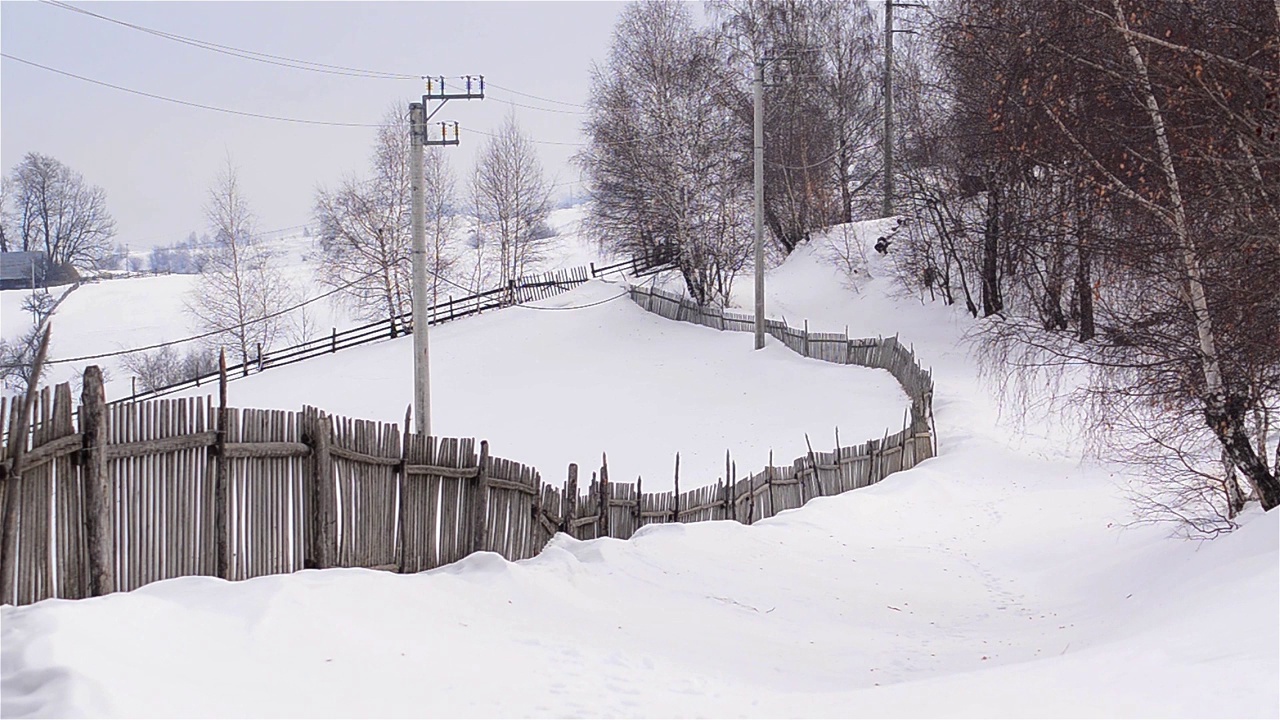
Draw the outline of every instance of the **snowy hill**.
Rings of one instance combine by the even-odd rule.
[[[233,583],[207,578],[183,578],[97,599],[2,609],[2,715],[455,717],[460,716],[930,716],[1275,717],[1280,709],[1280,514],[1245,513],[1240,531],[1207,543],[1172,539],[1169,527],[1136,526],[1122,490],[1126,469],[1080,459],[1078,438],[1050,423],[1029,436],[1007,426],[960,340],[968,321],[956,311],[900,295],[889,279],[888,260],[867,252],[867,274],[854,292],[815,248],[802,248],[769,277],[770,314],[857,336],[899,333],[934,370],[939,456],[870,488],[826,498],[749,527],[730,522],[648,526],[629,541],[556,538],[538,558],[513,564],[486,553],[428,573],[405,576],[361,570],[310,571]],[[756,442],[778,443],[812,429],[785,415],[793,397],[813,406],[846,396],[856,415],[817,418],[856,438],[852,423],[900,418],[904,399],[876,383],[876,373],[803,360],[772,343],[762,354],[750,351],[750,337],[669,323],[619,299],[588,309],[556,312],[514,308],[439,329],[437,396],[442,407],[481,406],[469,419],[507,453],[522,441],[501,428],[523,426],[530,447],[603,444],[614,463],[669,463],[668,449],[718,441],[704,426]],[[396,395],[399,414],[407,400],[396,340],[303,365],[305,375],[261,375],[231,385],[237,403],[322,392],[354,414]],[[582,305],[617,293],[610,285],[595,283],[540,305]],[[476,398],[504,398],[520,389],[526,422],[510,421]],[[749,287],[739,287],[737,304],[750,307]],[[590,373],[606,362],[626,371]]]

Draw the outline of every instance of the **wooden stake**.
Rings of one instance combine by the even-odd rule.
[[[821,484],[816,457],[811,444],[809,436],[805,432],[805,437],[808,448],[808,458],[813,479],[814,485],[818,488],[817,495],[822,496]],[[802,480],[799,484],[801,496],[801,505],[808,501],[805,496],[805,485]]]
[[[576,518],[578,498],[578,467],[575,463],[571,463],[568,468],[568,478],[565,493],[565,507],[561,530],[574,537],[575,529],[574,522]]]
[[[22,462],[31,428],[30,417],[37,393],[38,384],[46,357],[51,330],[51,322],[47,326],[36,352],[23,403],[15,424],[10,427],[9,447],[6,456],[11,458],[8,476],[6,480],[5,505],[2,519],[4,527],[0,531],[0,603],[18,604],[14,594],[17,586],[17,555],[19,524],[18,509],[21,498],[22,485],[21,480]]]
[[[643,520],[642,513],[643,498],[642,481],[642,476],[637,477],[635,504],[634,509],[634,526],[637,531],[640,527]]]
[[[736,504],[734,501],[734,491],[735,479],[732,472],[731,465],[730,451],[726,449],[726,477],[727,489],[724,500],[726,507],[725,517],[728,519],[736,519]]]
[[[610,533],[609,518],[609,504],[610,494],[607,466],[607,455],[602,452],[602,463],[598,487],[599,491],[598,510],[598,537],[608,537]]]
[[[215,469],[214,486],[214,522],[215,576],[230,580],[229,521],[228,514],[229,508],[228,468],[226,454],[227,434],[229,425],[230,411],[227,407],[227,373],[225,349],[221,349],[219,359],[219,395],[218,426],[216,432],[216,443],[213,449]]]
[[[111,511],[112,495],[107,463],[106,448],[108,438],[107,411],[102,371],[97,365],[91,365],[84,370],[81,409],[81,427],[83,439],[82,469],[83,473],[88,561],[88,586],[90,596],[99,596],[114,592],[116,588],[113,557],[113,544],[114,530]]]
[[[680,522],[679,516],[680,510],[680,495],[679,474],[680,456],[677,451],[675,461],[675,473],[674,477],[675,487],[673,497],[673,522]]]
[[[490,460],[488,440],[481,440],[479,462],[472,508],[472,552],[478,552],[486,549],[485,544],[487,530],[486,523],[486,515],[488,496],[488,481]]]

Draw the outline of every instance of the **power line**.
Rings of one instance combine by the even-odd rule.
[[[224,45],[151,28],[103,15],[56,0],[40,0],[45,4],[98,19],[183,44],[243,59],[296,69],[339,75],[377,79],[421,79],[420,75],[387,72],[302,60]]]
[[[810,170],[821,166],[831,161],[836,159],[845,148],[839,148],[826,157],[813,163],[799,166],[792,166],[773,161],[765,160],[765,164],[785,170],[798,171]]]
[[[190,46],[239,58],[294,69],[338,75],[371,79],[420,80],[423,76],[419,74],[376,70],[311,61],[226,45],[140,25],[104,15],[57,0],[40,0],[45,4]],[[513,106],[534,110],[570,114],[582,114],[585,105],[548,98],[494,84],[489,81],[488,86],[517,95],[544,102],[579,109],[575,110],[562,110],[532,106],[508,100],[500,100]]]
[[[303,301],[288,308],[255,318],[244,323],[217,329],[180,339],[132,349],[67,358],[47,360],[45,364],[61,364],[113,357],[152,350],[185,343],[229,332],[239,327],[259,323],[288,313],[324,299],[349,288],[362,281],[379,273],[375,270],[318,296]]]
[[[516,306],[533,310],[548,311],[576,310],[589,308],[604,304],[628,295],[631,292],[628,290],[614,296],[598,301],[586,304],[573,306],[547,307],[529,305],[517,302]]]
[[[185,106],[239,116],[303,124],[340,127],[379,128],[385,125],[381,123],[363,123],[315,120],[303,118],[296,118],[237,110],[188,101],[130,88],[91,78],[55,68],[6,53],[0,51],[0,57],[18,62],[50,72],[119,91]],[[628,145],[646,141],[652,138],[675,134],[675,131],[666,131],[629,141],[622,141],[599,144],[608,145]],[[591,143],[579,142],[548,141],[530,138],[530,141],[537,144],[578,147],[586,146]],[[498,134],[467,127],[466,130],[486,137],[498,137]]]
[[[561,114],[580,115],[584,115],[587,113],[582,110],[573,110],[552,108],[538,107],[524,104],[498,97],[491,97],[495,101],[516,107],[537,111]]]
[[[495,84],[490,80],[486,80],[488,86],[507,91],[517,95],[550,103],[583,109],[587,107],[583,104],[567,102],[539,96],[505,87]]]
[[[147,92],[125,87],[79,75],[47,66],[6,53],[0,52],[1,57],[61,75],[128,93],[190,107],[240,116],[303,124],[327,126],[371,128],[382,127],[382,124],[326,121],[279,116],[236,110],[187,101]]]

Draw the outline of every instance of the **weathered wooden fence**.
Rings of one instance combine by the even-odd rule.
[[[669,253],[660,252],[646,255],[635,255],[626,260],[598,267],[594,264],[520,277],[502,286],[460,297],[445,293],[430,305],[427,317],[430,326],[452,321],[484,312],[553,297],[573,289],[593,279],[616,273],[637,277],[656,273],[669,268],[673,259]],[[291,346],[278,348],[255,348],[256,356],[228,367],[231,377],[245,376],[268,369],[292,364],[347,349],[402,336],[412,332],[412,312],[407,312],[345,330],[332,329],[330,333]],[[218,370],[210,371],[166,386],[144,389],[112,402],[117,404],[150,399],[217,382]]]
[[[770,322],[769,332],[800,353],[828,361],[885,368],[896,376],[913,400],[903,430],[851,446],[811,451],[789,463],[741,476],[727,453],[724,474],[716,482],[681,491],[678,469],[674,491],[646,492],[642,483],[612,483],[606,459],[580,489],[577,465],[570,465],[565,481],[549,485],[534,468],[490,455],[487,442],[406,434],[398,425],[337,417],[308,406],[296,412],[226,408],[202,398],[150,400],[107,406],[98,370],[87,371],[78,413],[68,384],[37,394],[30,423],[20,423],[19,398],[0,400],[0,479],[0,499],[6,506],[0,569],[0,601],[22,605],[53,597],[81,598],[187,575],[209,575],[235,580],[308,568],[355,567],[414,573],[454,562],[475,551],[493,551],[512,561],[534,556],[557,531],[579,538],[628,538],[645,524],[723,520],[751,523],[824,496],[871,485],[934,454],[929,423],[933,383],[908,350],[892,338],[864,340],[798,330]],[[663,316],[724,329],[750,330],[750,319],[698,307],[664,292],[633,289],[633,300]]]

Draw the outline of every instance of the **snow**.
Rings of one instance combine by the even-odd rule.
[[[649,526],[628,541],[556,539],[536,558],[514,564],[484,553],[431,572],[405,576],[361,570],[307,571],[234,583],[189,577],[86,601],[57,601],[0,610],[0,715],[10,716],[213,717],[731,716],[894,717],[909,716],[1276,717],[1280,708],[1280,515],[1249,509],[1238,532],[1203,543],[1172,538],[1170,527],[1136,525],[1124,493],[1126,469],[1080,458],[1078,438],[1051,421],[1020,435],[1004,421],[961,341],[966,322],[957,311],[902,297],[889,283],[887,262],[872,253],[856,293],[809,248],[769,275],[771,311],[792,321],[864,335],[899,333],[935,371],[939,456],[870,488],[824,499],[749,527],[730,522]],[[547,406],[519,403],[512,410],[542,445],[577,442],[560,424],[567,415],[588,415],[608,439],[610,457],[667,455],[654,431],[697,432],[710,402],[728,402],[693,382],[671,386],[706,361],[717,377],[745,363],[751,372],[817,376],[825,369],[772,346],[759,355],[739,349],[750,338],[666,322],[620,299],[585,311],[542,312],[516,308],[439,328],[439,346],[489,343],[489,354],[439,351],[441,373],[488,361],[485,391],[463,382],[473,398],[501,398],[506,383],[495,358],[538,357],[551,395],[605,358],[631,371],[580,379],[610,389]],[[771,391],[742,401],[731,435],[777,442],[750,425],[787,396]],[[607,297],[612,288],[595,283],[542,305]],[[878,395],[859,402],[899,416],[901,400]],[[833,368],[852,377],[828,398],[875,380],[853,369]],[[233,399],[272,390],[249,379],[232,385]],[[327,387],[337,366],[309,365],[313,384]],[[648,416],[643,432],[611,432],[628,416]],[[651,366],[660,358],[670,366],[654,380]],[[384,353],[392,342],[351,352]],[[516,374],[515,385],[544,376]]]

